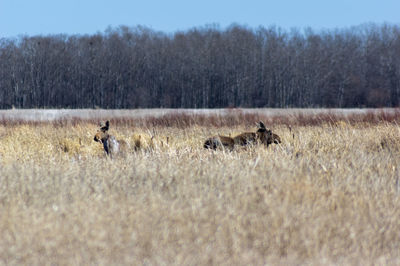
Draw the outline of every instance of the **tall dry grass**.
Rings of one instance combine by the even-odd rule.
[[[202,145],[205,138],[218,133],[227,135],[254,129],[249,117],[231,121],[218,118],[201,118],[169,119],[159,120],[154,118],[135,124],[129,120],[113,120],[111,132],[117,137],[129,140],[134,133],[150,134],[162,139],[169,138],[168,145],[160,145],[149,151],[128,153],[113,159],[106,158],[100,144],[93,141],[93,136],[97,129],[97,121],[67,120],[49,123],[3,123],[0,127],[0,264],[13,265],[87,264],[104,265],[219,265],[308,264],[312,265],[349,264],[365,265],[380,264],[400,264],[400,130],[395,120],[363,121],[335,120],[296,124],[289,127],[283,123],[268,124],[281,137],[283,144],[264,147],[239,148],[231,152],[204,150]],[[202,119],[209,119],[216,123],[210,128]]]

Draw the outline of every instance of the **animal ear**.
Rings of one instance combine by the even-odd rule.
[[[258,128],[265,129],[265,127],[264,123],[260,121],[258,126],[260,127]]]
[[[107,120],[105,124],[101,122],[100,125],[101,129],[100,127],[101,131],[105,132],[109,130],[109,121]]]

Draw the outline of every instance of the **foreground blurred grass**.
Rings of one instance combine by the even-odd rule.
[[[104,156],[101,145],[92,140],[98,126],[93,123],[80,123],[73,125],[55,125],[51,123],[0,126],[0,264],[44,265],[49,264],[98,264],[102,265],[129,264],[239,265],[258,264],[400,264],[400,170],[400,129],[396,124],[382,123],[359,123],[351,125],[341,122],[311,126],[275,126],[272,130],[282,137],[283,144],[237,150],[233,152],[213,152],[202,149],[202,141],[210,135],[235,133],[252,129],[244,126],[213,128],[198,126],[183,128],[168,127],[134,128],[121,124],[112,128],[111,133],[129,141],[133,133],[147,133],[162,139],[169,139],[168,145],[158,146],[152,151],[131,153],[110,160]]]

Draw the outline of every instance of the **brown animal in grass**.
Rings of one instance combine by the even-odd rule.
[[[123,140],[118,140],[113,136],[108,133],[110,122],[108,121],[107,120],[105,124],[101,123],[100,128],[97,132],[94,137],[94,141],[102,143],[105,153],[111,157],[126,150],[128,146],[128,144]]]
[[[238,146],[247,146],[259,144],[263,144],[267,146],[273,143],[277,144],[281,143],[280,137],[276,134],[272,133],[272,131],[266,128],[263,122],[258,122],[258,130],[255,132],[245,132],[238,135],[232,138],[225,136],[213,136],[206,140],[204,144],[204,148],[217,150],[215,149],[220,148],[218,147],[233,149],[235,145]]]

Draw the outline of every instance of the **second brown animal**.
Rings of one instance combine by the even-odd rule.
[[[207,149],[212,149],[216,150],[218,148],[233,150],[235,145],[240,146],[247,146],[259,144],[263,144],[268,147],[269,145],[274,143],[277,144],[281,143],[281,140],[279,136],[271,131],[271,130],[266,128],[263,122],[258,122],[258,130],[255,132],[245,132],[238,135],[232,138],[228,136],[219,135],[208,138],[205,142],[203,146]]]

